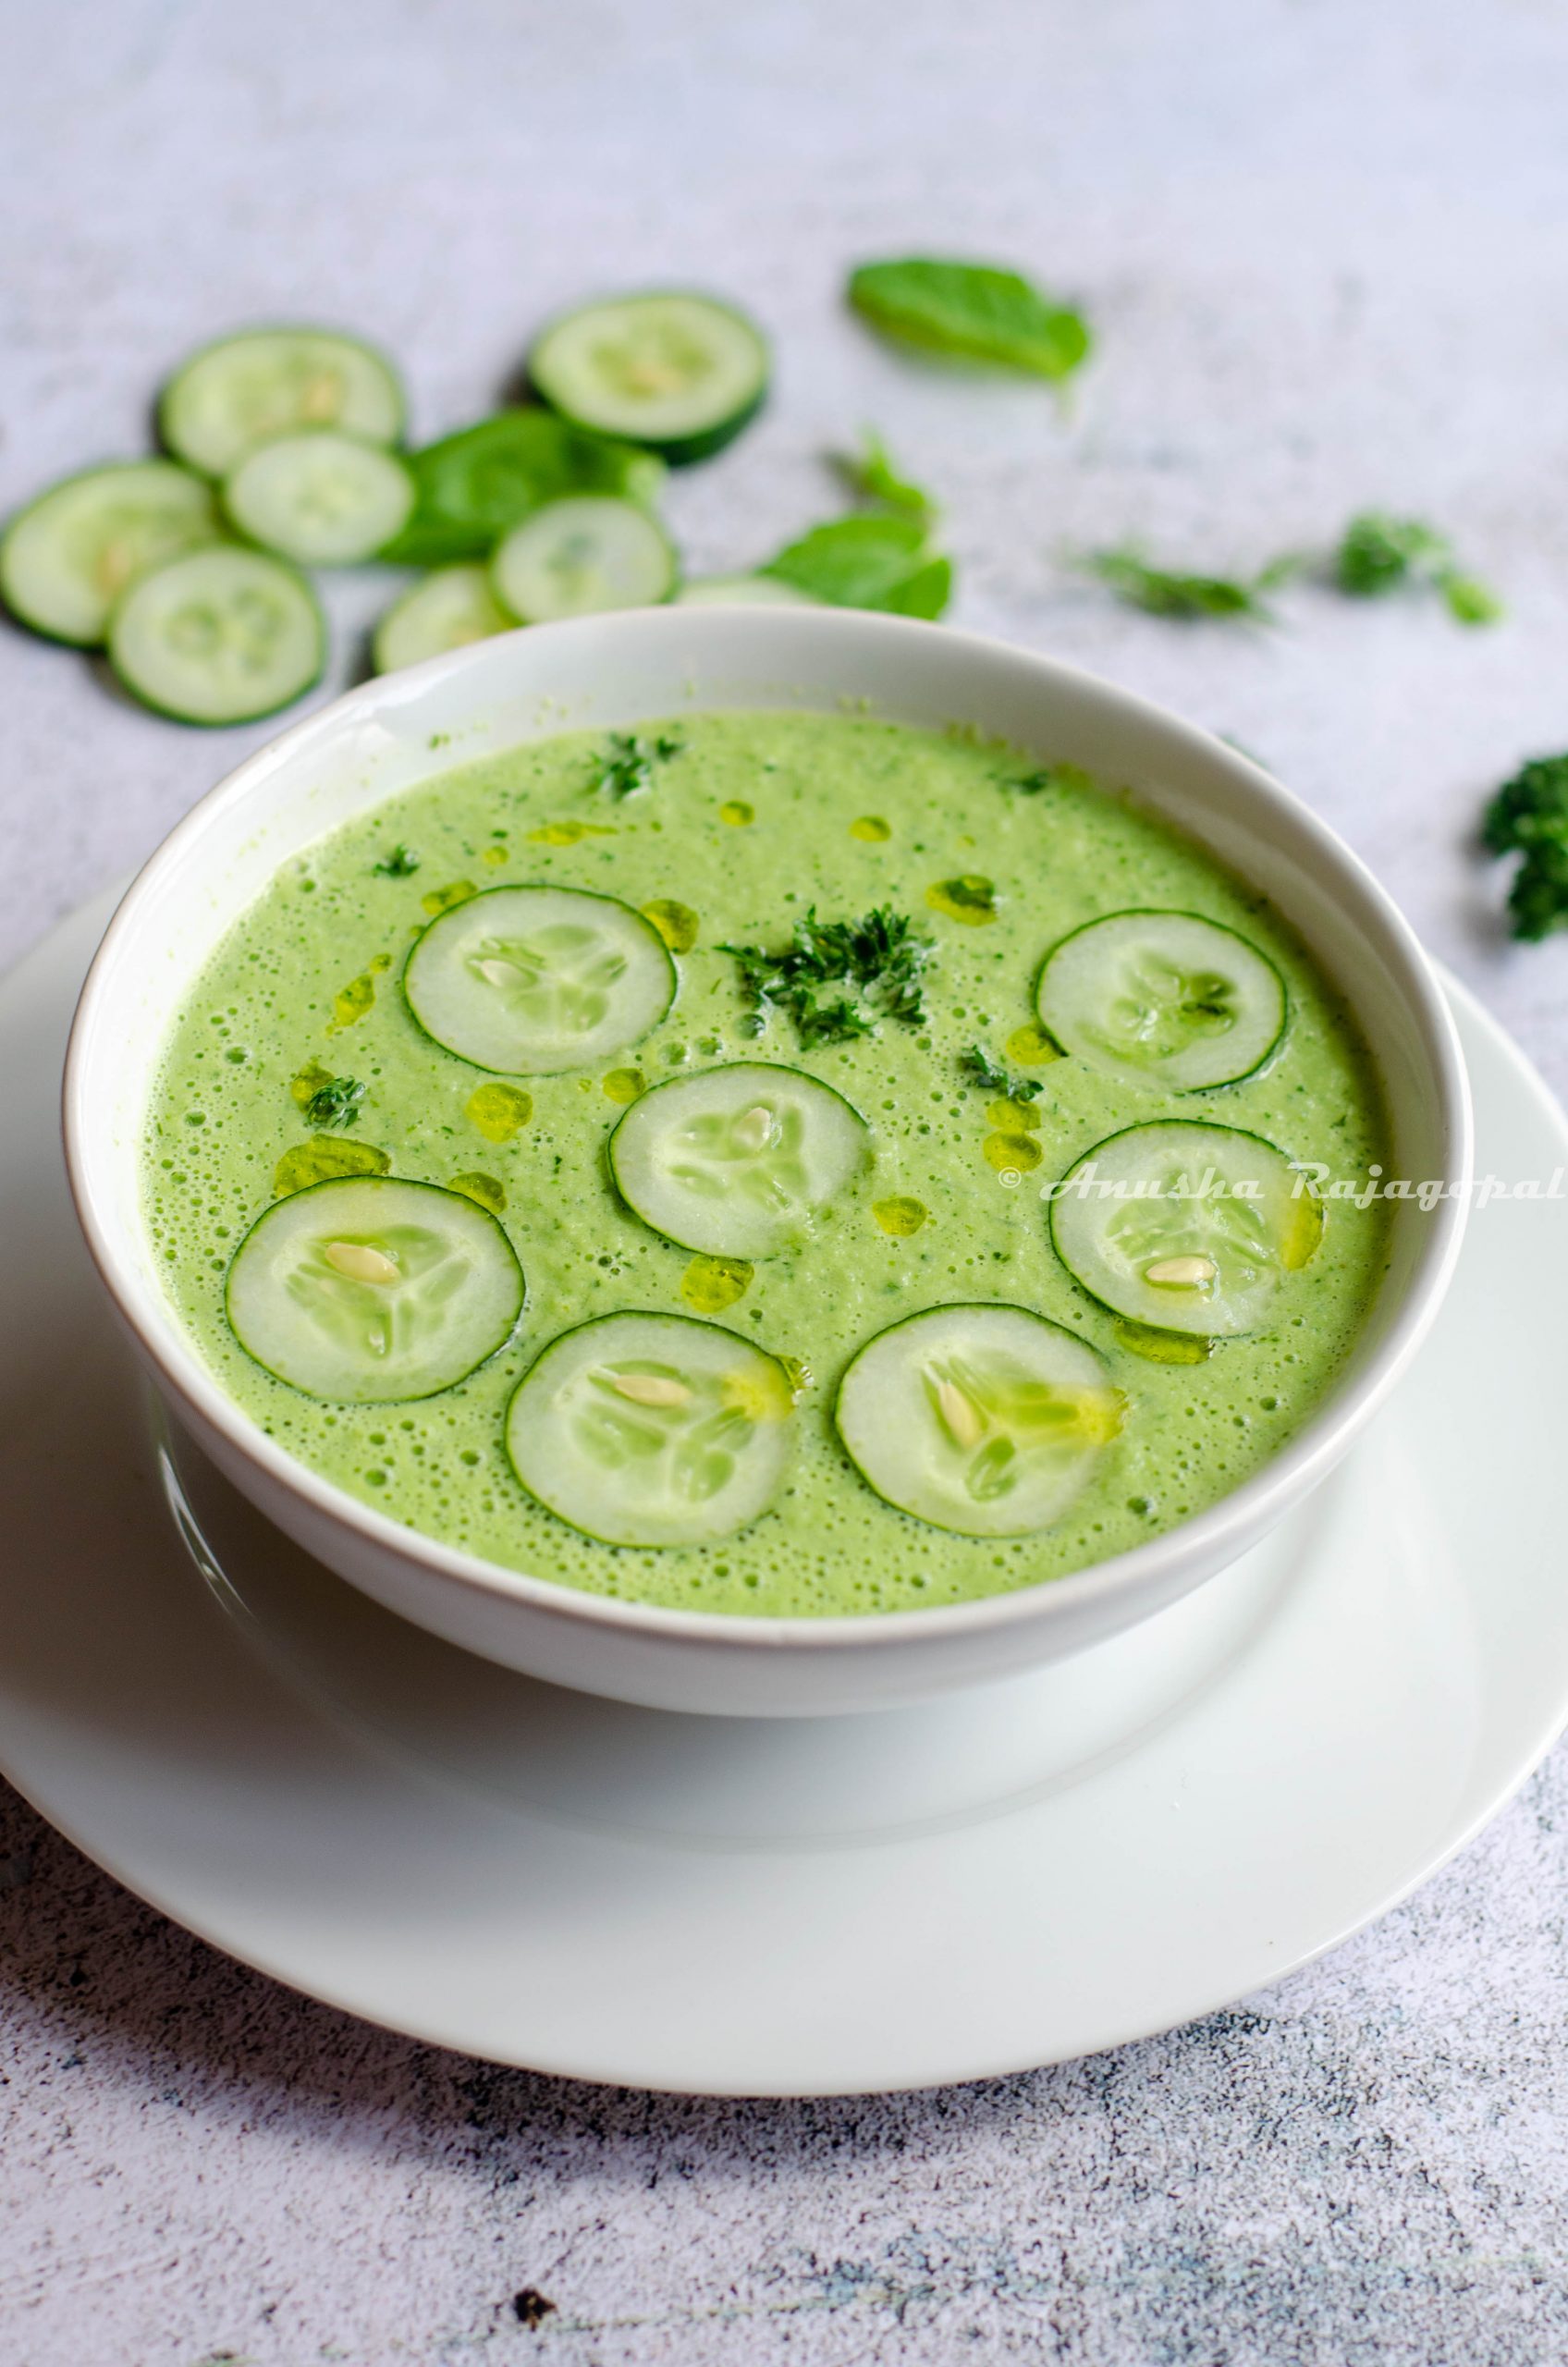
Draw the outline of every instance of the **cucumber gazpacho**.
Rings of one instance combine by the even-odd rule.
[[[447,770],[322,840],[283,868],[222,941],[171,1033],[150,1109],[144,1178],[149,1225],[173,1304],[220,1383],[288,1453],[396,1520],[501,1564],[610,1597],[729,1613],[827,1614],[957,1602],[1050,1578],[1137,1544],[1213,1502],[1272,1455],[1318,1404],[1349,1352],[1386,1262],[1383,1208],[1313,1196],[1306,1172],[1360,1175],[1383,1149],[1379,1092],[1354,1024],[1300,942],[1267,903],[1117,787],[997,745],[841,715],[723,713],[538,742]]]

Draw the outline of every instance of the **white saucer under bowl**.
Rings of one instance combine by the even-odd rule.
[[[1065,1664],[921,1709],[810,1721],[687,1718],[564,1694],[468,1656],[383,1612],[289,1546],[149,1411],[78,1238],[56,1147],[58,1068],[74,997],[109,906],[67,923],[0,988],[0,1490],[8,1532],[0,1575],[0,1767],[49,1819],[124,1883],[235,1956],[369,2019],[490,2059],[630,2085],[734,2095],[873,2091],[978,2078],[1098,2050],[1212,2011],[1336,1943],[1418,1884],[1507,1799],[1568,1717],[1568,1625],[1555,1482],[1568,1356],[1568,1202],[1505,1198],[1476,1211],[1453,1290],[1420,1360],[1351,1459],[1262,1548],[1161,1616]],[[1464,994],[1453,993],[1476,1098],[1478,1171],[1548,1186],[1568,1159],[1568,1127],[1520,1056]]]

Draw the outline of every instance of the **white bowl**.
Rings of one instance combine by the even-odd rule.
[[[1407,925],[1356,857],[1281,786],[1221,743],[1113,686],[1043,657],[944,628],[847,611],[665,609],[617,614],[508,634],[366,685],[284,733],[213,791],[161,846],[123,901],[90,973],[74,1024],[65,1082],[65,1132],[71,1190],[98,1271],[162,1392],[203,1450],[262,1511],[330,1568],[407,1618],[484,1656],[558,1684],[655,1707],[730,1714],[806,1715],[896,1704],[1070,1654],[1158,1611],[1229,1564],[1326,1475],[1387,1394],[1429,1327],[1455,1264],[1466,1209],[1472,1133],[1466,1079],[1447,1005]],[[194,1352],[161,1287],[142,1214],[139,1166],[150,1080],[168,1026],[213,947],[283,863],[323,834],[440,768],[563,729],[625,729],[647,718],[710,707],[836,707],[848,701],[913,726],[968,725],[1131,787],[1267,895],[1293,924],[1355,1011],[1384,1082],[1392,1132],[1390,1175],[1460,1185],[1430,1210],[1397,1203],[1390,1269],[1346,1369],[1314,1417],[1262,1470],[1209,1509],[1134,1550],[1063,1578],[967,1604],[882,1615],[781,1619],[691,1613],[604,1600],[502,1568],[401,1527],[292,1459],[227,1397]]]

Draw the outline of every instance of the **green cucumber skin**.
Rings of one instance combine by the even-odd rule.
[[[771,387],[773,357],[770,342],[752,317],[697,288],[660,288],[634,291],[638,298],[693,297],[743,320],[762,348],[763,375],[755,393],[747,402],[707,429],[668,438],[621,436],[640,449],[656,455],[671,468],[685,467],[716,455],[739,436],[765,408]],[[552,316],[535,337],[524,366],[528,388],[537,400],[572,425],[601,436],[606,434],[557,399],[536,375],[536,359],[558,325],[591,306],[571,306]],[[619,300],[602,300],[607,308]]]
[[[460,1385],[503,1351],[512,1339],[527,1304],[526,1275],[515,1247],[498,1218],[476,1201],[467,1203],[487,1218],[503,1243],[517,1279],[517,1303],[506,1331],[492,1348],[452,1380],[413,1396],[368,1401],[351,1400],[319,1400],[315,1402],[353,1404],[374,1403],[392,1404],[425,1402]],[[256,1218],[237,1246],[225,1277],[223,1306],[225,1326],[244,1355],[283,1387],[292,1389],[296,1395],[310,1396],[252,1355],[234,1323],[230,1304],[230,1288],[236,1266],[255,1232],[282,1202],[275,1200]],[[453,1196],[447,1188],[422,1179],[398,1177],[386,1179],[405,1187]],[[288,1196],[289,1200],[302,1200],[333,1187],[339,1179],[327,1179]]]
[[[153,407],[156,436],[163,452],[211,483],[220,481],[185,458],[170,435],[166,415],[183,377],[193,365],[241,337],[267,336],[332,336],[360,348],[380,366],[397,397],[398,426],[386,449],[401,449],[407,428],[407,399],[401,375],[387,351],[377,343],[353,333],[326,327],[320,323],[274,322],[251,323],[210,339],[187,354],[159,391]]]
[[[110,619],[106,620],[104,632],[93,638],[80,638],[35,622],[15,604],[6,583],[6,550],[13,533],[46,498],[67,486],[88,480],[110,469],[128,465],[122,459],[108,459],[89,464],[53,481],[11,513],[0,533],[0,603],[15,622],[38,638],[55,646],[92,651],[104,648]],[[170,452],[154,456],[171,467],[178,467],[213,491],[214,514],[220,511],[214,483]],[[227,533],[216,532],[214,541],[228,539]]]
[[[408,972],[426,936],[448,915],[439,913],[420,931],[405,957],[398,979],[401,1002],[421,1036],[446,1057],[459,1061],[483,1074],[502,1076],[573,1073],[570,1068],[554,1072],[528,1072],[505,1069],[491,1069],[446,1045],[423,1024],[408,987]],[[669,996],[662,1011],[642,1033],[644,1036],[668,1015],[679,999],[680,972],[672,953],[658,931],[624,900],[597,890],[573,886],[570,893],[618,905],[641,922],[664,956],[669,977]],[[519,887],[555,888],[556,882],[513,882],[484,891],[451,910],[463,910],[488,896],[514,893]]]
[[[1236,940],[1272,973],[1280,988],[1281,1017],[1275,1036],[1250,1068],[1216,1085],[1161,1088],[1182,1094],[1222,1092],[1260,1076],[1282,1051],[1291,1028],[1291,1000],[1284,979],[1274,961],[1236,927],[1180,907],[1124,907],[1083,923],[1057,941],[1042,959],[1033,983],[1032,997],[1040,1026],[1048,1036],[1050,1030],[1040,1011],[1040,996],[1048,965],[1066,945],[1109,920],[1170,917],[1195,920]],[[1223,1131],[1246,1132],[1231,1128]]]
[[[748,405],[711,429],[687,436],[662,440],[655,439],[638,440],[638,449],[659,457],[671,468],[682,468],[717,455],[737,438],[765,408],[768,390],[765,385]],[[597,434],[590,423],[554,401],[546,391],[531,379],[532,392],[558,416],[575,427]]]
[[[312,587],[300,570],[272,553],[263,553],[272,563],[294,575],[309,598],[315,616],[317,654],[315,668],[309,680],[271,704],[233,717],[208,717],[184,714],[141,690],[116,661],[112,644],[114,616],[110,618],[109,639],[105,645],[108,664],[116,682],[140,706],[164,719],[199,730],[222,730],[258,721],[288,710],[319,686],[327,664],[329,643],[325,618]]]

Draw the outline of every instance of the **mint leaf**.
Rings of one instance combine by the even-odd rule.
[[[851,274],[847,287],[850,304],[884,335],[907,345],[1018,370],[1054,381],[1066,377],[1082,363],[1091,348],[1088,327],[1079,313],[1054,303],[1023,276],[1009,269],[958,261],[912,258],[863,264]]]
[[[927,522],[937,515],[937,505],[925,489],[901,474],[877,430],[864,429],[858,453],[834,455],[834,464],[851,490],[864,499]]]
[[[663,464],[648,453],[569,423],[542,408],[521,408],[496,414],[407,456],[417,487],[416,506],[408,522],[380,556],[397,563],[428,566],[487,557],[500,536],[547,500],[574,494],[601,494],[646,502],[655,498],[665,473]]]
[[[927,557],[925,525],[919,520],[893,514],[865,514],[847,517],[820,525],[787,546],[761,570],[829,604],[937,618],[944,612],[951,589],[950,562]]]

